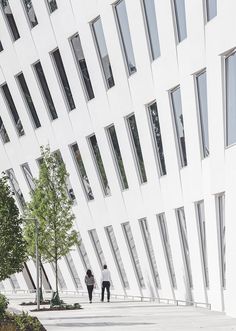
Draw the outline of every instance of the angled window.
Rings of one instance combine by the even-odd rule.
[[[151,235],[149,229],[147,221],[145,218],[139,220],[141,230],[145,245],[147,255],[154,281],[155,284],[158,289],[162,288],[161,287],[161,285],[159,275],[157,268],[156,257],[155,259],[154,251],[152,243]]]
[[[92,24],[92,29],[94,36],[95,41],[97,50],[99,57],[100,62],[103,70],[103,73],[107,89],[108,89],[114,86],[115,84],[113,76],[112,70],[108,53],[104,34],[101,19],[99,16]]]
[[[125,56],[126,64],[128,71],[129,75],[132,75],[135,71],[136,73],[136,67],[132,43],[131,39],[129,26],[127,13],[126,8],[125,0],[120,0],[115,6],[115,11],[118,24],[119,32],[123,50]]]
[[[58,7],[57,4],[56,0],[46,0],[47,2],[47,3],[50,13],[54,12]]]
[[[125,222],[127,223],[123,223],[122,226],[124,234],[131,258],[135,272],[139,286],[141,287],[139,288],[145,288],[145,285],[140,263],[137,252],[134,240],[129,222]]]
[[[121,154],[117,137],[114,125],[112,125],[107,128],[107,132],[110,143],[111,148],[115,163],[122,189],[128,189],[128,184],[125,171],[123,162]]]
[[[5,84],[1,86],[1,89],[5,98],[7,105],[11,114],[11,116],[14,122],[18,135],[21,136],[25,134],[21,121],[13,100],[9,89],[7,84]]]
[[[20,37],[15,21],[14,17],[12,13],[11,8],[9,4],[9,0],[0,0],[0,2],[2,9],[3,13],[8,24],[8,26],[10,30],[14,41],[15,41],[20,38]]]
[[[207,22],[209,21],[217,15],[217,0],[205,0],[206,2],[205,1],[206,10],[206,14]]]
[[[45,102],[48,110],[50,114],[51,119],[54,120],[58,118],[58,117],[54,104],[49,88],[46,80],[42,66],[39,60],[37,63],[33,65],[36,75],[38,79],[39,84],[44,97]]]
[[[92,153],[93,158],[97,169],[102,186],[103,190],[103,192],[105,196],[110,195],[110,190],[107,178],[104,167],[100,152],[98,145],[97,140],[95,135],[93,135],[88,138],[89,140],[90,145]]]
[[[30,272],[28,268],[27,263],[24,263],[24,267],[22,271],[22,274],[24,278],[28,288],[31,291],[35,291],[36,289],[36,287]]]
[[[138,173],[141,183],[143,183],[147,182],[147,180],[144,162],[141,148],[138,131],[136,123],[135,115],[133,113],[132,115],[127,117],[127,121],[129,133],[131,139],[132,147],[135,158],[136,163],[138,171]]]
[[[143,0],[143,3],[145,18],[146,27],[148,35],[148,42],[151,53],[152,60],[154,60],[160,56],[160,48],[158,31],[157,24],[155,7],[155,3],[154,0]]]
[[[24,174],[26,181],[31,191],[34,191],[35,187],[35,182],[32,174],[28,163],[25,163],[21,165],[22,170]]]
[[[177,88],[171,91],[171,101],[174,120],[174,124],[177,143],[178,151],[181,167],[183,167],[187,165],[187,160],[185,142],[184,124],[182,110],[182,103],[181,98],[180,87],[177,87]]]
[[[155,150],[155,154],[158,165],[160,176],[166,175],[166,168],[164,155],[162,141],[160,125],[158,111],[156,101],[148,106],[148,113],[151,126],[152,136],[154,144]]]
[[[32,0],[23,0],[23,2],[28,19],[29,23],[31,28],[35,27],[38,23],[36,15],[33,7]]]
[[[113,228],[112,226],[107,226],[109,227],[105,227],[105,229],[110,245],[113,255],[120,277],[122,284],[124,288],[129,288],[129,285],[127,277],[122,260],[120,253],[119,247],[117,243]]]
[[[52,288],[47,275],[43,265],[41,262],[42,277],[42,280],[43,286],[45,290],[52,290]]]
[[[94,94],[93,89],[90,78],[87,66],[82,47],[79,35],[77,34],[70,39],[75,58],[76,60],[77,66],[79,70],[83,85],[87,100],[90,100],[94,98]]]
[[[75,109],[75,105],[70,87],[62,60],[59,49],[57,48],[56,50],[51,53],[53,58],[54,62],[60,81],[63,92],[69,108],[71,110]]]
[[[209,154],[209,143],[208,122],[208,114],[207,93],[207,87],[206,74],[206,70],[195,76],[196,83],[197,95],[197,105],[199,118],[200,128],[201,144],[202,156],[206,158]]]
[[[12,274],[9,278],[10,281],[13,288],[14,289],[20,289],[20,286],[16,277],[15,274]]]
[[[103,251],[98,237],[97,232],[94,228],[93,230],[88,231],[94,248],[99,265],[102,270],[103,268],[103,267],[106,263]]]
[[[90,270],[92,269],[91,266],[85,247],[83,243],[82,238],[79,232],[76,234],[78,234],[78,238],[79,244],[77,246],[78,251],[83,265],[86,272],[89,268]]]
[[[0,52],[2,52],[4,50],[1,40],[0,43]]]
[[[162,243],[163,248],[166,260],[167,266],[169,273],[172,287],[176,289],[177,289],[177,285],[175,272],[174,268],[172,255],[167,226],[165,216],[162,212],[162,214],[157,215],[157,219],[161,237]]]
[[[203,268],[204,279],[205,287],[208,288],[209,286],[209,282],[208,265],[207,252],[206,227],[205,223],[206,225],[204,206],[204,201],[200,201],[195,204],[196,209],[197,221],[198,231],[200,246],[200,250]]]
[[[184,264],[186,275],[186,279],[190,288],[192,289],[193,287],[192,276],[190,260],[189,245],[188,246],[187,230],[185,216],[184,208],[183,207],[176,210],[178,228],[181,245]]]
[[[187,37],[186,19],[185,6],[185,0],[173,0],[173,4],[175,20],[176,29],[178,40],[179,43]]]
[[[65,260],[67,265],[73,281],[76,288],[78,289],[82,289],[82,286],[81,281],[78,275],[74,262],[70,253],[69,253],[65,256]]]
[[[26,104],[30,113],[35,128],[37,128],[41,127],[41,124],[38,117],[33,101],[30,93],[26,82],[24,77],[23,73],[20,74],[16,76],[16,77],[20,87]]]
[[[61,290],[67,290],[67,288],[66,283],[60,268],[58,264],[57,267],[57,269],[58,283]],[[52,269],[55,275],[56,272],[55,265],[56,264],[52,262],[51,265]]]
[[[74,144],[70,146],[74,157],[79,174],[82,185],[85,193],[88,200],[93,200],[94,198],[92,190],[90,184],[83,162],[79,148],[77,143]]]
[[[225,84],[226,92],[225,90],[226,102],[226,145],[228,146],[236,142],[236,129],[235,131],[236,125],[236,52],[234,52],[225,58]]]
[[[10,141],[8,134],[4,125],[1,116],[0,118],[0,134],[2,141],[4,144]]]
[[[220,264],[220,273],[221,285],[224,290],[226,287],[226,250],[225,229],[225,196],[223,192],[222,194],[216,195],[216,215],[217,219],[218,237],[219,256]]]
[[[11,188],[13,193],[16,198],[17,201],[22,209],[24,209],[26,205],[24,197],[21,190],[19,186],[19,184],[15,176],[14,170],[12,168],[5,171],[9,181],[10,185]]]

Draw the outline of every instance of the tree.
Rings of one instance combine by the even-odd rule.
[[[55,269],[56,295],[59,299],[58,288],[58,260],[69,252],[71,247],[79,242],[78,241],[77,231],[73,230],[73,225],[75,217],[72,211],[72,201],[69,197],[68,194],[66,181],[68,177],[64,162],[58,153],[51,153],[49,147],[45,148],[41,147],[41,152],[42,160],[39,173],[39,179],[35,181],[35,189],[31,193],[31,201],[27,204],[25,216],[28,219],[37,219],[38,223],[38,245],[40,255],[43,261],[53,263]],[[26,221],[24,231],[25,237],[32,255],[35,246],[34,239],[34,221],[30,222]]]
[[[26,247],[26,243],[23,238],[22,231],[22,220],[19,215],[19,211],[16,205],[10,188],[7,182],[7,176],[4,175],[0,180],[0,281],[1,281],[7,278],[12,274],[22,271],[25,262],[27,258]]]

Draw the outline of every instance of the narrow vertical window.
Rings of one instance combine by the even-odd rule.
[[[24,197],[21,190],[19,186],[19,184],[15,176],[14,170],[12,168],[7,170],[6,169],[6,174],[8,178],[10,185],[11,188],[13,192],[15,197],[16,197],[17,201],[21,207],[23,209],[24,209],[26,204],[25,201]]]
[[[141,183],[143,183],[147,182],[147,180],[144,162],[141,148],[138,131],[136,123],[135,115],[134,114],[128,117],[127,118],[127,122],[130,136],[134,153],[139,176]]]
[[[225,229],[225,197],[224,193],[216,196],[216,210],[218,233],[219,256],[220,262],[220,271],[221,285],[224,290],[226,287],[226,250]]]
[[[31,291],[29,292],[34,291],[36,290],[35,282],[34,284],[34,282],[27,265],[28,264],[24,263],[24,267],[22,271],[22,274],[24,278],[28,288]]]
[[[83,265],[86,272],[89,268],[90,270],[92,269],[91,266],[88,256],[87,252],[83,243],[82,238],[79,232],[78,233],[78,238],[79,244],[77,246],[78,251]]]
[[[94,249],[99,263],[100,268],[103,269],[103,267],[106,263],[103,251],[98,237],[97,232],[94,228],[93,230],[90,230],[89,233]]]
[[[85,193],[88,200],[93,200],[94,198],[94,197],[90,184],[83,162],[79,148],[76,142],[75,144],[71,145],[71,149],[74,157],[79,174],[82,185]]]
[[[124,288],[129,288],[129,285],[127,276],[125,270],[120,253],[119,247],[117,243],[113,228],[112,226],[109,226],[105,228],[105,229],[110,245],[110,246],[112,250],[114,260],[115,258],[116,266],[117,266],[121,281]]]
[[[41,88],[42,94],[43,92],[44,99],[46,103],[48,110],[50,113],[51,119],[54,120],[58,118],[58,117],[54,104],[49,88],[46,80],[42,66],[40,62],[38,62],[33,66]]]
[[[54,12],[58,7],[57,4],[56,0],[46,0],[47,2],[50,13]]]
[[[0,52],[2,52],[4,50],[1,40],[0,43]]]
[[[128,184],[125,171],[123,162],[121,154],[117,137],[114,125],[112,125],[107,128],[107,130],[108,136],[112,150],[112,154],[113,154],[116,167],[119,177],[122,189],[128,189]]]
[[[209,21],[217,15],[217,0],[206,0],[206,14],[207,22]]]
[[[110,190],[107,178],[104,167],[100,152],[98,145],[97,140],[95,135],[93,135],[89,137],[89,141],[91,148],[94,161],[97,169],[102,186],[105,196],[110,195]]]
[[[187,165],[187,160],[185,142],[184,123],[182,111],[182,103],[181,98],[180,87],[178,87],[172,91],[171,92],[171,97],[172,109],[173,113],[175,130],[178,147],[179,156],[181,167],[183,167]]]
[[[135,71],[136,73],[136,67],[131,38],[127,14],[125,2],[125,0],[120,0],[115,6],[115,11],[119,29],[122,45],[125,57],[127,67],[129,75],[132,75]]]
[[[44,268],[43,264],[41,263],[42,276],[42,280],[43,286],[45,290],[52,290],[52,287],[49,281],[48,277]]]
[[[69,109],[72,110],[75,108],[75,105],[70,87],[67,76],[65,70],[60,53],[59,49],[56,49],[56,50],[52,52],[52,55],[57,71],[61,84],[65,98],[66,98]]]
[[[202,153],[203,157],[207,157],[209,154],[209,144],[208,123],[208,114],[207,93],[207,86],[206,75],[206,71],[204,71],[199,74],[196,77],[197,98],[197,102],[199,118],[200,125],[201,145]]]
[[[66,283],[60,268],[58,264],[57,266],[57,270],[58,282],[61,290],[67,290],[67,288]],[[56,272],[55,265],[55,263],[51,263],[52,268],[54,273]]]
[[[70,253],[69,253],[65,256],[65,260],[67,265],[73,281],[76,288],[78,289],[82,289],[82,286],[81,281],[79,277],[74,263],[72,257]]]
[[[203,267],[204,279],[205,287],[208,288],[209,286],[208,264],[207,254],[206,235],[206,226],[204,206],[204,201],[200,201],[196,203],[196,207],[197,221],[198,231],[200,246],[200,250]]]
[[[193,288],[192,275],[191,269],[190,258],[189,248],[187,234],[187,230],[185,216],[184,209],[183,207],[176,210],[177,220],[178,228],[180,239],[182,250],[182,255],[183,257],[186,274],[186,282],[187,280],[189,286],[191,289]]]
[[[28,163],[25,163],[21,165],[22,170],[25,177],[27,183],[31,191],[34,191],[35,187],[35,182],[29,166]]]
[[[176,30],[179,43],[187,37],[186,19],[185,6],[185,0],[173,0],[174,13],[175,17]]]
[[[170,277],[171,281],[172,287],[176,289],[177,287],[176,277],[174,267],[171,249],[169,238],[166,221],[165,216],[163,213],[157,216],[158,224],[160,232],[161,238],[165,256]]]
[[[36,111],[32,98],[30,93],[26,82],[24,77],[23,73],[20,74],[16,76],[16,77],[24,97],[25,103],[26,103],[35,127],[36,128],[42,127]]]
[[[161,132],[159,118],[157,106],[156,101],[148,106],[148,113],[152,131],[152,135],[155,149],[155,155],[157,160],[159,171],[159,172],[161,176],[166,175],[166,168],[164,154],[162,142]]]
[[[99,57],[103,71],[103,73],[106,84],[107,90],[115,85],[112,70],[108,53],[104,34],[101,19],[99,16],[92,24],[92,28],[95,39],[97,49],[99,56]]]
[[[146,26],[148,34],[148,39],[149,47],[151,52],[152,60],[154,60],[160,56],[160,48],[158,31],[156,17],[155,5],[154,0],[143,0],[143,4],[145,17]]]
[[[12,274],[9,278],[9,279],[14,290],[16,289],[20,289],[20,286],[16,277],[15,274]]]
[[[236,52],[235,52],[231,54],[225,59],[225,76],[226,85],[225,83],[226,89],[226,142],[227,146],[228,146],[236,142],[236,129],[235,131],[236,123]]]
[[[11,113],[12,118],[14,122],[18,135],[21,136],[25,134],[21,121],[13,100],[9,89],[7,84],[3,84],[1,88],[6,101],[8,107]]]
[[[4,125],[1,116],[0,118],[0,134],[2,141],[4,144],[10,141],[8,134]]]
[[[134,240],[129,222],[125,222],[127,223],[123,223],[122,226],[124,234],[126,241],[126,243],[128,247],[135,272],[140,288],[145,288],[145,285],[140,263],[137,252]]]
[[[14,40],[15,41],[20,38],[20,37],[15,21],[14,17],[12,13],[10,5],[8,0],[0,0],[1,5],[3,12],[4,15],[9,27],[11,31],[12,36]]]
[[[155,259],[154,251],[152,243],[151,236],[148,225],[147,220],[144,218],[139,220],[140,226],[144,241],[147,254],[153,277],[155,285],[159,290],[161,287],[161,285],[159,275],[157,268],[156,257]]]
[[[23,0],[23,2],[28,19],[29,23],[31,28],[35,27],[38,23],[36,15],[33,7],[32,0]]]
[[[88,101],[94,98],[94,94],[91,82],[90,77],[87,66],[82,47],[79,35],[77,34],[70,39],[72,47],[76,61],[82,80],[83,86],[86,93],[86,97]]]

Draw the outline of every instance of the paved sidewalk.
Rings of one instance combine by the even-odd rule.
[[[62,298],[68,302],[78,302],[82,303],[83,310],[65,311],[39,312],[30,314],[37,316],[48,331],[64,331],[66,330],[73,331],[84,328],[84,330],[89,331],[144,331],[148,330],[163,331],[194,331],[198,330],[215,331],[229,331],[236,330],[236,319],[228,317],[221,313],[209,311],[205,309],[182,306],[175,306],[146,302],[121,302],[117,301],[109,303],[105,303],[95,302],[91,304],[85,302],[85,298],[77,299],[79,298]],[[11,305],[15,308],[23,308],[17,304],[27,300],[17,299],[12,296],[10,300]],[[28,307],[23,310],[32,309]]]

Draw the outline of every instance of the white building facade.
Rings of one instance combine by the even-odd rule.
[[[109,0],[1,0],[0,27],[1,50],[0,55],[0,171],[6,171],[19,208],[23,209],[33,185],[32,177],[38,177],[40,146],[49,144],[52,151],[60,151],[69,173],[68,193],[74,202],[73,209],[76,216],[76,225],[81,237],[81,245],[60,261],[60,290],[85,291],[84,276],[87,269],[91,268],[99,285],[101,267],[106,262],[112,274],[113,293],[118,294],[179,299],[210,303],[213,309],[223,311],[232,316],[236,316],[234,298],[236,291],[236,170],[236,37],[236,0],[123,0],[116,2]],[[29,261],[22,274],[17,274],[0,284],[0,290],[23,289],[34,289],[36,274],[34,262]],[[45,263],[43,280],[44,290],[54,287],[54,267]]]

